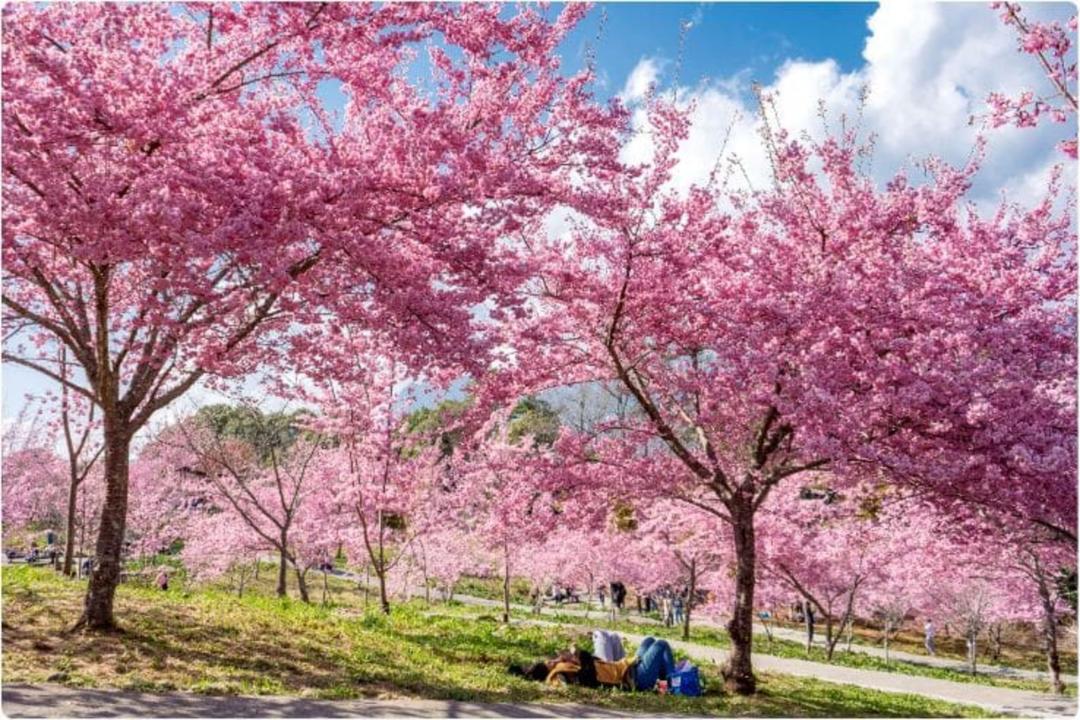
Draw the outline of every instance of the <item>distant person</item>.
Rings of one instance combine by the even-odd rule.
[[[932,656],[936,655],[935,648],[935,636],[936,632],[932,618],[927,618],[924,627],[924,635],[925,637],[924,644],[928,654]]]
[[[807,635],[807,651],[811,649],[813,643],[815,618],[812,604],[808,601],[804,601],[803,611]]]
[[[610,583],[611,597],[612,603],[617,610],[622,610],[625,602],[626,594],[626,588],[624,584],[618,580],[614,582]]]
[[[674,621],[677,624],[682,624],[684,617],[684,603],[682,595],[678,595],[673,599]]]
[[[674,621],[673,606],[672,600],[668,592],[664,592],[661,597],[661,609],[664,625],[667,627],[671,627]]]
[[[83,558],[80,568],[82,578],[83,577],[88,577],[90,574],[92,568],[91,559],[89,558]]]
[[[597,592],[599,602],[601,609],[604,609],[606,605],[605,602],[606,596],[605,591],[603,587],[600,587]]]
[[[155,582],[158,588],[163,591],[168,591],[169,579],[168,573],[164,570],[161,570],[156,577]]]

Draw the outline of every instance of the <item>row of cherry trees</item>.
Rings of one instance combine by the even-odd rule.
[[[581,569],[577,581],[592,586],[606,570],[574,557],[622,521],[641,545],[613,539],[612,567],[645,586],[687,578],[730,600],[728,682],[738,693],[755,691],[751,661],[753,614],[775,587],[802,596],[825,616],[830,644],[874,588],[905,575],[885,562],[911,541],[933,556],[937,540],[960,547],[936,573],[1000,588],[996,572],[1035,588],[1053,671],[1057,603],[1048,580],[1075,547],[1076,245],[1072,216],[1056,174],[1040,204],[979,213],[967,198],[981,155],[959,168],[927,159],[921,178],[899,173],[882,187],[858,169],[866,150],[853,130],[820,139],[792,136],[770,119],[771,98],[762,95],[762,139],[773,175],[765,189],[739,189],[718,177],[681,192],[671,182],[689,129],[690,109],[650,93],[643,130],[619,101],[602,104],[591,96],[592,67],[565,76],[556,48],[587,8],[572,4],[553,20],[526,6],[319,4],[186,7],[95,5],[12,6],[4,10],[4,361],[35,369],[62,387],[60,418],[68,499],[100,496],[94,571],[80,625],[109,630],[126,537],[151,547],[182,536],[190,566],[208,574],[236,570],[265,552],[279,558],[279,593],[291,568],[306,596],[306,572],[342,548],[373,571],[388,609],[388,581],[405,568],[448,580],[488,556],[505,581],[523,573],[539,581],[561,565]],[[257,442],[196,417],[150,432],[150,420],[193,388],[259,373],[271,393],[318,410],[293,433]],[[507,411],[519,398],[576,386],[605,388],[626,402],[550,437],[516,434]],[[436,440],[405,433],[409,385],[445,386],[466,374],[474,380],[474,403]],[[1028,23],[1010,4],[1005,13],[1045,65],[1068,36]],[[791,502],[813,485],[846,499],[837,508]],[[627,161],[621,151],[644,132],[653,153],[643,165]],[[1067,106],[1074,67],[1047,68]],[[988,570],[972,570],[986,542],[1004,559]],[[473,548],[468,561],[441,558],[443,544]],[[860,533],[859,558],[844,551],[846,532]],[[31,470],[45,444],[19,449]],[[1027,110],[999,100],[998,121]],[[550,232],[552,212],[568,217],[565,233]],[[322,100],[330,90],[344,97],[339,113]],[[899,584],[921,599],[917,578]]]
[[[465,405],[442,405],[436,423],[419,429],[389,374],[317,415],[264,414],[251,407],[210,407],[166,428],[141,450],[131,468],[135,487],[129,530],[131,555],[154,554],[181,541],[183,562],[195,581],[229,577],[240,594],[263,560],[278,559],[278,594],[286,594],[286,572],[294,572],[301,598],[309,601],[308,573],[343,554],[354,569],[365,568],[387,613],[392,593],[452,596],[457,582],[466,575],[496,577],[504,584],[505,617],[510,617],[510,579],[527,578],[536,593],[557,585],[584,589],[591,603],[599,589],[619,579],[640,595],[667,588],[688,589],[684,634],[696,612],[726,618],[737,589],[737,561],[720,540],[730,537],[730,525],[690,504],[662,496],[610,505],[605,501],[567,503],[565,493],[538,492],[536,477],[560,471],[546,410],[537,418],[511,412],[471,429]],[[778,610],[798,601],[810,604],[823,624],[828,658],[857,618],[878,622],[886,642],[912,614],[946,620],[968,639],[974,672],[975,644],[1008,621],[1042,625],[1050,667],[1060,670],[1054,649],[1059,615],[1067,610],[1056,574],[1072,562],[1072,549],[987,512],[963,513],[874,477],[834,490],[831,474],[818,472],[804,482],[780,487],[757,518],[756,609]],[[26,448],[12,453],[4,471],[23,483],[5,497],[5,523],[16,526],[61,516],[67,479],[55,451],[36,449],[36,475],[26,479]],[[698,608],[699,592],[709,599]]]

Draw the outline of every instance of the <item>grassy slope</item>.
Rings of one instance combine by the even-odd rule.
[[[762,675],[762,692],[752,698],[731,697],[718,691],[719,683],[712,667],[702,668],[711,691],[697,699],[574,688],[551,688],[507,675],[506,664],[547,655],[572,642],[571,631],[503,626],[473,618],[425,617],[417,607],[399,607],[390,618],[365,613],[351,587],[336,583],[331,593],[345,606],[324,607],[248,593],[242,599],[218,589],[162,593],[149,588],[121,586],[117,608],[126,632],[117,636],[63,635],[77,615],[85,585],[43,569],[7,566],[3,569],[4,677],[5,682],[63,682],[67,684],[147,690],[186,690],[208,693],[283,694],[330,698],[403,695],[495,702],[578,702],[650,712],[680,712],[697,715],[833,716],[977,716],[980,710],[912,696],[884,693],[783,676]]]

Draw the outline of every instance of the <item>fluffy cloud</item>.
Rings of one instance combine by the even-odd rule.
[[[625,102],[633,102],[642,100],[660,76],[660,64],[655,58],[645,57],[640,60],[629,75],[623,89],[621,96]]]
[[[963,163],[973,150],[986,110],[984,100],[993,89],[1014,95],[1024,88],[1043,89],[1047,83],[1035,61],[1016,52],[1016,37],[985,4],[885,2],[870,18],[862,68],[845,74],[835,61],[809,62],[793,59],[782,64],[764,90],[775,97],[776,112],[782,125],[793,133],[824,134],[826,126],[835,130],[841,122],[859,122],[865,137],[876,137],[872,172],[882,180],[925,156],[937,155],[953,163]],[[694,123],[673,184],[680,188],[706,181],[718,162],[734,183],[757,185],[768,183],[768,166],[757,129],[757,109],[741,76],[679,89],[679,97],[693,107]],[[973,194],[980,203],[994,202],[1004,190],[1014,200],[1030,202],[1045,185],[1044,178],[1062,157],[1053,146],[1076,129],[1074,117],[1067,125],[1045,124],[1036,129],[1002,128],[984,132],[990,141],[987,158]],[[644,58],[630,75],[622,98],[635,107],[650,82],[659,82],[664,66],[655,58]],[[651,153],[644,112],[638,104],[635,120],[641,132],[625,150],[626,159],[645,160]],[[1071,12],[1068,6],[1031,6],[1039,14]]]

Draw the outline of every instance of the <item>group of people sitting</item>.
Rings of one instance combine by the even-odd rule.
[[[555,684],[575,684],[592,688],[604,686],[613,686],[629,690],[649,691],[656,688],[658,681],[665,681],[675,673],[675,661],[671,646],[666,640],[650,637],[644,639],[637,649],[633,657],[625,657],[615,660],[601,660],[588,651],[574,647],[561,652],[553,658],[536,661],[528,665],[515,665],[510,668],[511,673],[528,679]]]

